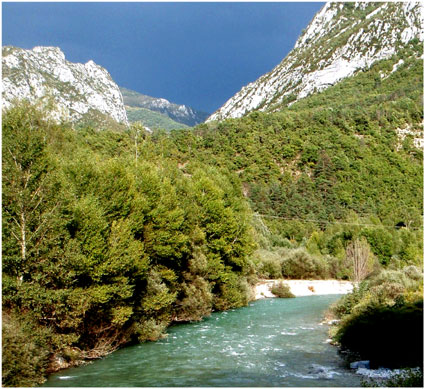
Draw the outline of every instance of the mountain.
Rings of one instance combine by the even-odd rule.
[[[127,117],[121,93],[118,87],[104,68],[90,60],[86,64],[68,62],[63,52],[58,47],[36,47],[31,50],[27,50],[11,46],[7,46],[2,48],[2,73],[3,77],[2,108],[10,107],[13,101],[25,99],[34,102],[40,99],[51,97],[56,107],[52,112],[52,117],[58,120],[68,120],[74,122],[94,122],[111,120],[128,126]]]
[[[347,78],[322,92],[313,94],[277,112],[253,112],[241,118],[203,123],[187,134],[188,140],[177,139],[186,158],[180,157],[180,164],[185,167],[192,154],[187,149],[187,144],[197,144],[196,154],[199,159],[227,168],[237,174],[254,210],[260,214],[280,218],[279,233],[287,229],[285,238],[292,239],[294,223],[290,220],[343,220],[352,212],[362,217],[375,215],[387,225],[394,225],[401,221],[407,226],[421,227],[423,184],[423,75],[422,45],[410,44],[394,58],[377,62],[368,70]],[[403,57],[404,64],[395,67]]]
[[[360,71],[368,68],[377,61],[390,58],[410,41],[415,40],[423,41],[423,29],[421,16],[423,8],[421,2],[389,3],[368,2],[350,3],[331,2],[326,4],[313,19],[309,25],[296,42],[295,46],[285,59],[270,72],[244,87],[217,111],[209,117],[208,121],[240,117],[253,110],[268,111],[275,111],[282,105],[288,105],[313,93],[323,90]]]
[[[209,115],[208,113],[196,110],[190,107],[169,102],[169,101],[163,98],[155,98],[124,88],[120,88],[124,100],[124,104],[128,107],[132,107],[133,110],[127,110],[132,113],[128,116],[132,116],[135,108],[142,108],[159,113],[171,119],[175,122],[183,124],[187,126],[194,126],[205,121]],[[142,119],[135,119],[140,120],[144,123]],[[180,126],[181,128],[185,126]]]
[[[164,129],[168,131],[173,130],[179,129],[188,128],[188,126],[173,120],[164,114],[145,108],[126,106],[127,116],[130,123],[141,122],[145,128],[149,130],[158,129]]]

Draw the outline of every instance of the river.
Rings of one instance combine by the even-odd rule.
[[[189,386],[238,387],[254,386],[307,387],[351,387],[360,386],[360,377],[344,367],[343,361],[337,352],[337,348],[326,343],[328,326],[320,324],[325,309],[340,297],[336,295],[299,297],[291,299],[266,299],[253,302],[246,307],[225,312],[217,312],[200,322],[175,325],[169,328],[167,338],[159,341],[131,346],[121,349],[102,359],[86,365],[61,371],[50,376],[44,386],[57,387],[67,386],[74,387],[135,387],[148,386],[185,387]]]

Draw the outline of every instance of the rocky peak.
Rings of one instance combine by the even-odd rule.
[[[389,58],[413,39],[423,40],[422,2],[392,3],[365,2],[351,3],[329,2],[319,11],[297,41],[293,49],[284,60],[271,71],[243,88],[217,111],[209,117],[208,121],[242,116],[252,110],[272,111],[283,105],[288,105],[312,93],[322,90],[363,69],[370,67],[374,62]]]
[[[86,116],[94,117],[99,114],[107,116],[120,123],[128,124],[127,117],[121,93],[118,87],[112,79],[109,73],[102,67],[90,60],[85,64],[68,62],[63,52],[58,47],[35,47],[31,50],[27,50],[9,46],[5,46],[2,51],[2,69],[3,75],[2,108],[8,108],[14,100],[26,99],[32,102],[49,97],[55,102],[56,109],[52,113],[52,117],[57,120],[69,120],[75,122],[82,120]]]

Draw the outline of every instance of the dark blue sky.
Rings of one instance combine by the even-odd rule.
[[[146,3],[82,3],[78,2],[46,3],[2,2],[3,15],[2,26],[3,45],[12,45],[28,49],[38,45],[61,47],[68,61],[84,63],[91,59],[107,69],[117,84],[151,96],[163,98],[209,112],[213,112],[242,87],[270,70],[281,61],[292,48],[299,35],[324,3],[290,2],[231,3],[227,2],[173,3],[154,2]]]

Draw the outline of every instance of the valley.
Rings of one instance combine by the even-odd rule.
[[[2,187],[3,386],[324,386],[359,386],[362,374],[348,369],[352,361],[367,360],[372,368],[410,369],[386,381],[368,382],[413,387],[422,379],[423,349],[423,38],[419,3],[329,3],[317,14],[281,65],[240,91],[212,115],[117,86],[105,69],[91,61],[81,65],[68,62],[59,48],[43,47],[26,50],[8,46],[3,48]],[[334,325],[319,325],[324,317]]]

